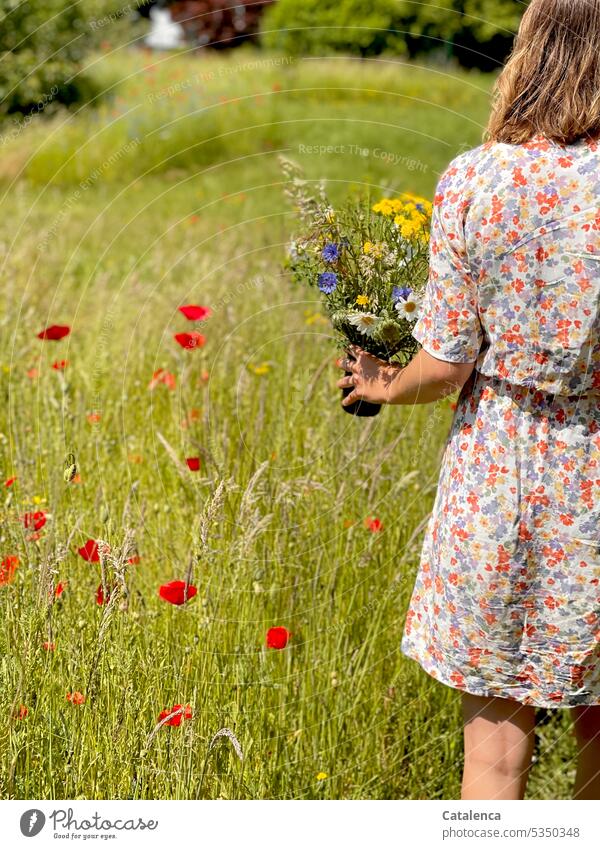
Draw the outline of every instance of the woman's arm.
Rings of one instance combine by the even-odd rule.
[[[421,404],[434,402],[461,389],[473,371],[476,362],[456,363],[437,359],[422,349],[405,368],[384,361],[368,353],[356,345],[349,345],[348,350],[350,356],[338,359],[336,364],[344,370],[351,371],[351,375],[342,378],[336,383],[340,388],[353,387],[353,391],[344,398],[342,404],[346,406],[360,400],[383,404]]]

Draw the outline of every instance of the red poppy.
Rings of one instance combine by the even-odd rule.
[[[291,635],[291,633],[284,627],[273,627],[268,630],[266,637],[266,644],[268,648],[279,649],[285,648]]]
[[[137,565],[140,563],[141,559],[140,555],[136,554],[129,558],[128,557],[127,563],[133,565]]]
[[[66,695],[66,699],[74,705],[83,705],[85,701],[85,696],[81,692],[77,691],[73,693],[68,692]]]
[[[178,344],[185,349],[189,350],[201,347],[205,344],[206,337],[199,333],[194,331],[189,333],[178,333],[173,336],[178,343]]]
[[[106,596],[105,596],[102,584],[101,582],[98,586],[96,593],[96,601],[97,605],[101,606],[108,603],[110,599],[112,591],[110,588],[107,591]]]
[[[17,480],[17,477],[13,477],[9,478],[5,481],[4,486],[8,488],[9,487]]]
[[[178,308],[181,313],[190,321],[199,321],[208,318],[211,314],[212,310],[208,307],[196,305],[186,305]]]
[[[189,704],[184,706],[180,704],[176,704],[170,709],[163,710],[158,717],[158,722],[166,726],[173,726],[177,727],[181,725],[182,719],[188,720],[192,720],[192,710]],[[166,720],[164,724],[162,720]],[[167,717],[171,717],[168,720]]]
[[[183,429],[187,429],[191,426],[193,422],[197,421],[201,418],[202,414],[202,410],[196,408],[192,408],[186,418],[182,419],[181,426]]]
[[[16,718],[20,720],[22,720],[26,718],[29,712],[28,708],[23,705],[21,705],[16,713]]]
[[[197,594],[197,587],[180,580],[176,580],[160,586],[159,591],[159,596],[164,600],[175,605],[181,605],[192,598]]]
[[[56,643],[47,641],[46,641],[42,644],[45,651],[54,651],[56,648]]]
[[[200,467],[200,457],[187,457],[186,460],[187,465],[190,470],[194,472],[199,471]]]
[[[38,377],[39,373],[38,369],[34,367],[33,367],[26,372],[27,377],[31,379],[36,379],[34,378]]]
[[[165,384],[169,390],[174,390],[176,385],[176,379],[174,375],[162,368],[155,371],[149,385],[149,389],[152,390],[160,383]]]
[[[58,360],[53,363],[52,364],[52,368],[55,370],[59,370],[57,371],[63,370],[67,367],[69,363],[68,361],[63,359],[64,360]]]
[[[87,421],[91,424],[94,424],[100,422],[101,418],[101,414],[97,412],[87,414],[86,419],[87,417]]]
[[[61,596],[65,590],[67,585],[67,582],[59,582],[56,586],[54,591],[54,595],[57,599],[61,597]]]
[[[373,533],[377,533],[383,529],[383,525],[380,519],[372,517],[368,517],[365,521],[365,526]]]
[[[99,550],[97,542],[89,538],[86,543],[81,547],[78,550],[79,555],[87,562],[99,562],[100,558],[99,554]]]
[[[37,334],[39,339],[57,341],[67,336],[70,332],[70,326],[55,325],[51,325],[44,330]]]
[[[0,586],[5,585],[11,582],[19,564],[19,558],[15,555],[9,555],[2,560],[0,564]]]
[[[31,528],[35,531],[39,531],[46,523],[47,519],[46,514],[42,511],[38,511],[32,512],[25,513],[22,519],[25,528]]]

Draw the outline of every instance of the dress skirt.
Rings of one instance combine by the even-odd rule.
[[[418,662],[429,675],[448,685],[476,695],[501,697],[548,708],[600,704],[600,395],[565,396],[548,394],[475,371],[461,391],[442,463],[438,491],[426,532],[420,563],[405,623],[401,646],[403,653]]]

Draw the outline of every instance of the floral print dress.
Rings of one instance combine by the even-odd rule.
[[[414,336],[431,355],[450,362],[476,362],[475,370],[461,391],[442,462],[439,485],[404,628],[401,649],[437,680],[473,694],[509,698],[525,704],[548,707],[600,704],[600,180],[600,146],[588,140],[564,146],[537,136],[524,145],[488,143],[455,158],[438,183],[434,205],[430,251],[430,277]]]

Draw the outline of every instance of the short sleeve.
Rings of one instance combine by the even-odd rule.
[[[464,363],[476,361],[484,339],[484,332],[479,318],[477,288],[469,267],[465,243],[463,220],[464,201],[460,187],[464,182],[464,170],[453,163],[444,173],[437,186],[432,215],[429,255],[430,266],[428,279],[419,316],[411,334],[427,352],[438,359],[451,362]]]

